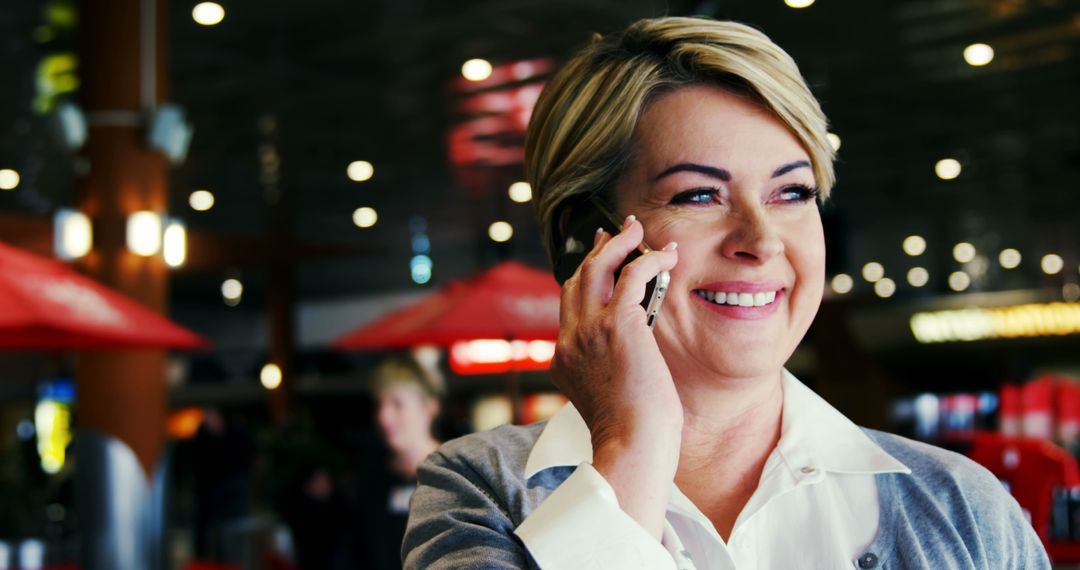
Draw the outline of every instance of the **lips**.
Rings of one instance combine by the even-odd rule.
[[[753,319],[762,318],[772,314],[778,306],[777,299],[782,298],[786,290],[783,282],[774,280],[756,282],[730,281],[711,283],[699,288],[692,290],[692,295],[712,309],[729,317],[741,319]]]

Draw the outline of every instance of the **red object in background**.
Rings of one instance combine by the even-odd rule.
[[[1021,388],[1014,384],[1003,384],[1000,391],[1000,430],[1003,435],[1010,436],[1019,436],[1022,434],[1021,421],[1022,413]]]
[[[458,375],[495,374],[509,372],[540,371],[549,369],[554,352],[554,342],[542,340],[525,341],[521,340],[509,341],[498,339],[479,339],[470,341],[460,341],[452,344],[449,351],[449,363],[452,370]]]
[[[1027,437],[1036,437],[1049,440],[1053,438],[1053,402],[1055,390],[1055,382],[1053,377],[1044,376],[1028,382],[1021,389],[1022,434]]]
[[[195,349],[209,346],[205,340],[134,301],[81,274],[58,261],[37,256],[0,242],[0,349],[102,349],[157,348]]]
[[[337,340],[333,346],[340,349],[374,349],[405,348],[428,344],[448,346],[457,341],[484,339],[553,340],[557,338],[559,327],[559,308],[561,289],[550,273],[510,261],[503,263],[468,279],[449,283],[437,292],[408,307],[393,312]]]
[[[967,456],[985,467],[1000,479],[1008,483],[1012,494],[1020,505],[1030,513],[1033,526],[1045,545],[1049,543],[1052,497],[1053,489],[1080,485],[1080,474],[1076,459],[1058,445],[1042,439],[1027,437],[1008,437],[997,433],[979,432],[976,436]]]
[[[1054,399],[1055,407],[1055,417],[1056,437],[1066,448],[1073,449],[1080,440],[1080,385],[1073,381],[1062,378],[1057,385],[1057,395]]]

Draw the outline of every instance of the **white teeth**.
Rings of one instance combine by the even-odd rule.
[[[775,301],[777,292],[775,291],[748,293],[730,292],[703,290],[696,290],[695,293],[699,296],[711,302],[722,305],[749,307],[759,307],[769,305]]]

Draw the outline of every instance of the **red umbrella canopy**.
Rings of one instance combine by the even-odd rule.
[[[0,242],[0,349],[46,349],[203,348],[210,345],[204,339],[138,303],[119,294],[57,261],[37,256]]]
[[[346,349],[403,348],[425,344],[448,345],[461,340],[488,339],[552,340],[557,338],[559,326],[560,287],[549,272],[538,270],[513,261],[500,264],[471,278],[450,283],[437,292],[412,305],[393,312],[359,329],[345,335],[334,343],[334,347]]]

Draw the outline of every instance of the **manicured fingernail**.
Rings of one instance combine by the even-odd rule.
[[[677,242],[673,241],[672,241],[663,247],[663,251],[674,251],[676,250],[678,246]]]
[[[594,247],[598,244],[601,239],[603,235],[603,229],[602,227],[598,227],[594,235]]]
[[[626,217],[626,218],[624,222],[623,227],[624,228],[628,227],[632,222],[636,220],[636,216],[632,214],[631,214]]]

